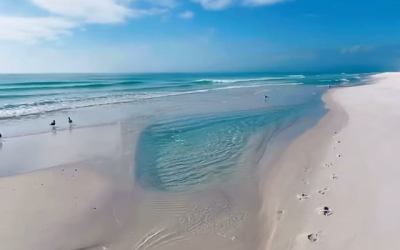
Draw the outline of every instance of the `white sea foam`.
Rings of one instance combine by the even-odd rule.
[[[238,83],[251,82],[268,81],[273,80],[277,80],[294,79],[292,78],[298,79],[302,79],[306,77],[303,75],[288,75],[290,76],[278,77],[269,77],[249,78],[245,78],[225,79],[220,79],[216,78],[214,79],[210,78],[206,79],[201,79],[194,81],[197,82],[202,82],[221,83],[227,84],[230,83]]]
[[[160,92],[128,94],[106,95],[94,96],[66,97],[63,99],[58,98],[52,99],[48,99],[37,102],[25,102],[13,104],[4,104],[0,106],[0,119],[14,118],[24,116],[40,114],[57,111],[80,108],[116,104],[126,103],[151,99],[193,94],[205,93],[212,91],[217,91],[233,89],[249,88],[253,88],[271,86],[294,86],[304,84],[297,82],[288,83],[255,84],[249,85],[237,85],[187,91],[173,92]]]

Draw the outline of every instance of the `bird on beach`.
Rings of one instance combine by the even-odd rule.
[[[69,116],[68,118],[68,123],[71,124],[74,122],[72,120]]]
[[[55,126],[56,125],[56,121],[54,119],[50,124],[51,126]]]

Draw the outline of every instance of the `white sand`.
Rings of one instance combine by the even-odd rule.
[[[258,244],[256,215],[259,208],[255,184],[241,177],[241,184],[237,186],[237,180],[230,180],[221,185],[207,189],[183,193],[158,192],[150,189],[143,189],[135,180],[135,155],[136,143],[142,127],[123,122],[111,125],[68,130],[10,138],[6,138],[0,153],[0,169],[11,176],[0,178],[0,250],[136,250],[156,249],[171,250],[182,249],[200,250],[205,249],[238,250],[255,249]]]
[[[126,225],[130,223],[130,214],[132,213],[131,194],[130,190],[133,183],[128,171],[130,157],[125,157],[124,153],[127,149],[123,142],[120,126],[114,125],[95,128],[66,131],[60,131],[55,134],[38,134],[4,140],[4,145],[0,152],[2,173],[20,174],[0,178],[0,195],[1,199],[0,214],[0,249],[11,249],[15,250],[34,249],[48,250],[63,249],[69,250],[80,249],[101,249],[125,231]],[[135,139],[136,133],[128,134],[124,133],[124,138]],[[28,174],[23,172],[37,170]]]
[[[298,138],[277,163],[266,185],[261,188],[267,190],[263,211],[268,218],[276,218],[266,223],[266,249],[280,250],[285,249],[319,249],[328,250],[349,249],[353,250],[400,249],[399,233],[400,229],[400,201],[398,197],[400,189],[400,166],[398,158],[400,143],[400,73],[386,73],[372,76],[373,84],[332,90],[325,95],[325,100],[330,111],[317,126]],[[320,208],[327,206],[334,212],[329,216],[325,216],[320,213]],[[317,241],[311,242],[307,236],[312,233],[317,233]],[[308,198],[300,200],[295,196],[304,193]]]

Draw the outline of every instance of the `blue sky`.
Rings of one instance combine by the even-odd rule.
[[[0,73],[39,72],[184,72],[217,71],[378,71],[400,70],[400,2],[393,0],[370,1],[352,0],[167,0],[0,0]]]

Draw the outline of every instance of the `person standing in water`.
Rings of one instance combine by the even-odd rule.
[[[68,123],[71,124],[74,122],[72,120],[69,116],[68,118]]]
[[[56,121],[54,119],[50,124],[50,126],[55,126],[56,125]]]

